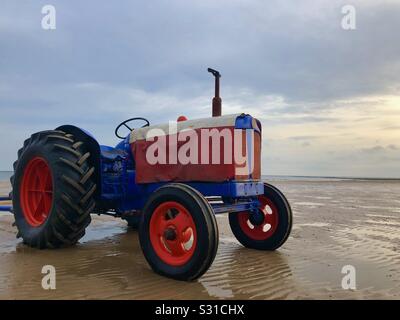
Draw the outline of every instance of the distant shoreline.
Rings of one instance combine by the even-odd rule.
[[[327,180],[348,180],[369,181],[400,181],[400,178],[395,178],[373,177],[354,177],[332,176],[317,176],[295,175],[262,175],[262,180],[299,180],[303,179],[310,180],[316,180],[320,179]],[[9,181],[9,179],[13,173],[13,171],[0,171],[0,182]]]
[[[373,177],[354,177],[332,176],[315,176],[293,175],[262,175],[263,180],[264,179],[271,178],[285,178],[306,179],[317,179],[338,180],[358,180],[377,181],[400,181],[400,178],[395,178]]]

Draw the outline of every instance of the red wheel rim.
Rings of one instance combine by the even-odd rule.
[[[244,233],[250,238],[254,240],[265,240],[269,238],[273,235],[277,228],[278,224],[278,212],[276,207],[270,199],[263,195],[264,196],[259,196],[260,205],[259,209],[264,216],[262,223],[257,225],[253,225],[250,220],[250,213],[246,212],[242,212],[238,213],[238,221],[241,228]]]
[[[195,224],[192,217],[186,208],[177,202],[169,201],[161,204],[155,209],[150,220],[150,240],[154,250],[160,259],[164,262],[172,266],[181,266],[188,262],[193,255],[196,247],[197,237]]]
[[[53,188],[51,171],[46,161],[40,157],[35,157],[29,161],[24,171],[20,191],[20,200],[23,213],[26,220],[30,225],[36,227],[42,225],[48,217],[51,210],[53,198]]]

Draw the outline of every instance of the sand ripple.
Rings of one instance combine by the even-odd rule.
[[[6,215],[0,216],[0,299],[20,298],[47,299],[84,299],[91,298],[114,299],[312,299],[349,299],[372,298],[398,299],[400,291],[400,255],[398,251],[400,243],[400,216],[395,210],[400,204],[394,200],[400,193],[400,184],[380,182],[324,181],[319,182],[305,181],[282,181],[277,184],[287,195],[294,209],[295,224],[290,238],[283,248],[275,252],[262,252],[246,249],[239,245],[230,232],[225,215],[218,216],[221,240],[216,260],[208,272],[198,281],[190,283],[178,282],[156,275],[151,271],[142,255],[138,242],[138,233],[127,229],[124,222],[107,217],[95,217],[87,235],[76,247],[59,250],[35,250],[25,246],[15,238],[15,228],[11,227],[12,217]],[[52,291],[41,289],[41,269],[44,264],[55,265],[57,272],[57,289]],[[352,264],[357,270],[357,290],[351,291],[341,289],[341,267]]]

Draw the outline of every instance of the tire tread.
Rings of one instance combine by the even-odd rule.
[[[96,185],[93,181],[94,168],[90,162],[90,153],[86,150],[83,142],[75,140],[74,136],[59,130],[49,130],[33,134],[30,138],[25,140],[22,148],[18,150],[18,158],[13,165],[15,171],[24,169],[19,167],[19,162],[29,148],[34,145],[49,148],[53,154],[55,159],[55,164],[60,172],[60,180],[57,180],[59,184],[58,189],[61,195],[53,197],[53,206],[50,215],[43,226],[43,230],[36,236],[28,236],[26,231],[19,222],[16,215],[16,224],[18,229],[18,233],[22,236],[24,243],[32,247],[41,248],[55,248],[73,245],[85,234],[85,230],[91,221],[90,213],[95,209],[95,201],[93,195],[96,189]],[[9,179],[14,190],[20,190],[16,184],[15,174]],[[9,194],[13,199],[13,191]],[[21,212],[19,216],[23,215]]]

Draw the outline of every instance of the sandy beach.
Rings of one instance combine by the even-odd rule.
[[[400,293],[400,182],[392,181],[309,179],[284,180],[270,181],[286,194],[294,213],[294,226],[290,238],[282,248],[275,252],[262,252],[244,248],[235,240],[229,228],[226,214],[217,216],[220,233],[220,243],[216,259],[208,272],[196,282],[188,283],[167,279],[153,273],[147,264],[139,247],[137,231],[129,229],[124,221],[110,217],[94,216],[85,236],[75,247],[58,250],[36,250],[23,245],[20,239],[15,239],[16,228],[12,227],[13,217],[10,213],[0,213],[0,299],[229,299],[400,299]],[[46,264],[55,265],[57,273],[56,290],[43,290],[41,286],[41,267]],[[356,269],[356,290],[343,290],[341,284],[343,275],[341,271],[344,265],[353,265]],[[0,182],[0,194],[8,194],[9,182]]]

